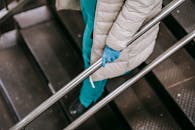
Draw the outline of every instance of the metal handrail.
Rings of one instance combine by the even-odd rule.
[[[108,95],[103,99],[96,104],[86,112],[74,121],[63,130],[72,130],[76,128],[84,122],[90,117],[107,104],[115,98],[129,87],[132,85],[148,73],[158,65],[181,48],[189,42],[195,37],[195,30],[189,34],[187,35],[175,44],[162,54],[158,57],[151,63],[145,67],[145,68],[132,78],[127,81],[118,87],[118,88]]]
[[[66,85],[62,88],[55,94],[53,95],[41,104],[25,117],[19,122],[9,129],[12,130],[19,130],[21,129],[35,119],[50,107],[64,96],[90,75],[100,68],[102,64],[102,59],[100,58],[97,62],[92,65],[87,69],[85,70],[72,80]],[[135,35],[134,35],[132,39],[128,44],[129,45],[141,36],[148,30],[158,23],[171,12],[185,1],[186,0],[175,0],[173,1],[165,7],[163,8],[161,12],[157,14],[155,18],[154,18],[148,23]]]

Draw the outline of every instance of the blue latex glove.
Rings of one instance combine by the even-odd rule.
[[[120,51],[113,50],[113,49],[107,46],[106,46],[103,53],[102,62],[102,66],[105,67],[106,63],[111,63],[115,61],[115,60],[119,58],[120,54]]]

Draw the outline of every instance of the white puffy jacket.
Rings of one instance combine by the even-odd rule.
[[[103,80],[104,79],[116,77],[123,74],[128,71],[132,70],[145,61],[150,55],[153,51],[159,29],[159,25],[156,25],[130,45],[127,47],[128,40],[129,42],[133,36],[141,27],[143,25],[156,15],[161,9],[162,4],[162,0],[97,0],[97,4],[96,9],[94,30],[93,37],[93,42],[91,58],[91,63],[93,63],[102,57],[103,50],[106,45],[115,50],[122,50],[119,58],[115,62],[106,64],[105,68],[102,67],[98,70],[91,76],[93,81]],[[78,0],[71,0],[76,1]]]

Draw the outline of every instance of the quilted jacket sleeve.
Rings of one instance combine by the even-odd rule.
[[[128,41],[130,41],[133,35],[139,30],[143,23],[149,15],[152,10],[155,6],[159,0],[126,0],[125,4],[124,4],[122,9],[119,14],[111,29],[107,38],[106,42],[108,46],[115,50],[120,50],[124,49],[127,45]]]

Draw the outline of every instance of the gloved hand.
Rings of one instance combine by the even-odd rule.
[[[115,61],[115,60],[119,58],[120,54],[120,51],[113,50],[113,49],[107,46],[106,46],[103,53],[102,62],[102,66],[105,67],[106,63],[111,63]]]

